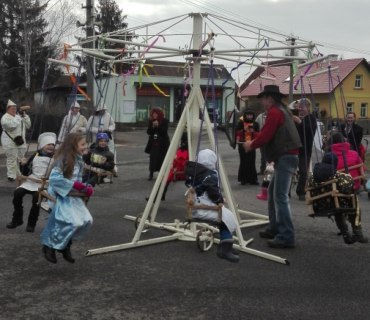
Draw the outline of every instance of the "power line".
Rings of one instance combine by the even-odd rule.
[[[228,16],[235,17],[242,20],[242,21],[246,21],[254,24],[256,28],[263,28],[268,29],[273,32],[287,35],[287,33],[272,27],[247,18],[237,13],[228,10],[224,8],[219,7],[212,4],[212,6],[207,5],[205,1],[199,0],[177,0],[180,2],[197,7],[211,13],[214,12],[218,14],[221,12],[224,16]],[[345,46],[322,41],[316,41],[312,39],[308,40],[304,40],[303,38],[290,35],[296,38],[297,40],[310,41],[324,45],[328,48],[339,50],[346,52],[356,53],[361,54],[370,55],[370,51],[362,49],[350,47]]]

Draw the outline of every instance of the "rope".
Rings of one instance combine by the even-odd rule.
[[[201,119],[200,128],[198,136],[197,146],[196,150],[195,161],[194,176],[196,175],[196,171],[198,162],[198,155],[200,150],[201,136],[204,121],[204,117],[206,110],[208,99],[208,90],[211,81],[211,90],[213,109],[214,136],[215,138],[215,148],[214,152],[217,154],[216,169],[217,173],[219,172],[218,151],[217,127],[217,117],[216,110],[215,95],[214,74],[213,59],[211,59],[206,89],[205,94],[205,98],[203,108],[201,112]],[[218,179],[218,187],[220,187],[220,179]],[[194,179],[192,183],[194,184]]]
[[[227,78],[227,80],[226,78],[222,84],[222,86],[223,88],[228,81],[229,81],[234,70],[236,70],[241,66],[246,63],[248,63],[246,62],[255,58],[255,57],[264,47],[269,46],[268,43],[267,39],[264,39],[264,41],[263,46],[256,51],[254,53],[251,57],[247,59],[242,62],[238,63],[236,67],[232,68]]]

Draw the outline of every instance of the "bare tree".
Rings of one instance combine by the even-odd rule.
[[[47,28],[48,34],[47,38],[45,39],[46,45],[55,49],[62,48],[62,42],[70,42],[73,38],[73,36],[76,31],[76,23],[79,15],[76,14],[76,2],[72,0],[63,0],[52,3],[48,0],[48,7],[45,13],[45,19],[47,20],[48,24]]]

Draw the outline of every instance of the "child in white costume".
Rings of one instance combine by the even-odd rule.
[[[56,137],[55,133],[49,132],[45,132],[40,135],[38,139],[38,144],[37,151],[27,162],[24,167],[28,170],[22,173],[28,178],[14,191],[13,202],[14,210],[12,220],[6,227],[10,229],[13,229],[23,224],[23,197],[27,194],[32,194],[32,206],[28,217],[28,221],[26,229],[27,232],[34,232],[35,227],[38,219],[40,208],[38,204],[38,191],[41,186],[42,179],[46,177],[48,169],[50,168],[54,151],[56,141]]]

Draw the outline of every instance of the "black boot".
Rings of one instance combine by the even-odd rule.
[[[231,252],[233,252],[231,253],[237,256],[241,255],[240,254],[239,250],[232,248]],[[221,247],[220,244],[217,248],[217,254],[219,257],[222,253]]]
[[[339,230],[341,235],[342,235],[343,239],[346,244],[352,244],[355,242],[353,238],[348,229],[348,226],[345,220],[345,215],[341,213],[335,215],[335,221],[337,226]]]
[[[75,261],[75,260],[72,256],[71,251],[71,247],[72,241],[70,241],[66,247],[65,249],[60,251],[62,254],[64,259],[69,262],[72,263],[76,262]]]
[[[35,226],[33,225],[28,224],[26,228],[26,232],[30,232],[33,233],[35,229]]]
[[[368,243],[368,238],[363,236],[363,234],[361,225],[359,226],[353,226],[352,228],[353,232],[353,236],[352,237],[354,242],[364,243]]]
[[[150,172],[148,179],[148,181],[151,181],[153,178],[153,172]]]
[[[8,227],[6,228],[13,229],[23,224],[23,221],[17,221],[13,220],[5,226]]]
[[[165,201],[165,198],[168,187],[168,184],[166,184],[161,198],[162,201]]]
[[[42,249],[42,251],[46,260],[52,263],[57,263],[57,261],[55,253],[55,249],[52,248],[45,245],[44,245]]]
[[[233,255],[232,249],[233,243],[233,239],[223,239],[225,240],[221,240],[218,246],[217,255],[219,258],[229,260],[227,261],[234,262],[238,262],[239,260],[239,256],[234,254]]]

